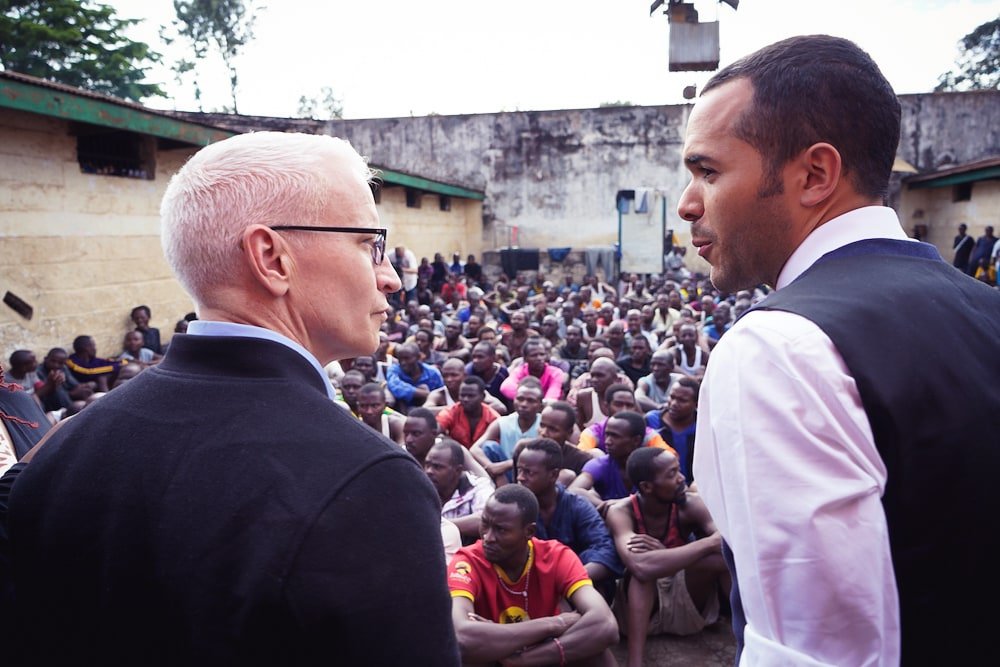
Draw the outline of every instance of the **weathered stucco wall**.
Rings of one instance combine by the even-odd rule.
[[[191,302],[173,278],[163,257],[159,239],[158,205],[169,178],[194,150],[157,151],[155,179],[145,180],[82,173],[77,161],[76,142],[66,121],[6,109],[0,116],[0,275],[4,276],[0,291],[11,291],[35,307],[33,320],[27,321],[6,307],[0,309],[0,350],[4,363],[14,349],[25,348],[42,355],[52,346],[70,347],[73,337],[82,333],[95,336],[100,355],[119,354],[123,333],[130,328],[129,310],[140,303],[151,306],[153,326],[159,327],[166,342],[177,320],[192,309]]]
[[[405,187],[384,187],[377,206],[382,224],[388,228],[388,244],[390,248],[400,245],[405,246],[414,252],[418,260],[423,256],[433,261],[434,253],[441,252],[450,260],[452,252],[461,252],[464,259],[470,253],[480,256],[483,248],[482,233],[482,201],[450,197],[450,210],[442,211],[440,207],[440,196],[435,194],[423,194],[420,208],[407,207]]]
[[[521,247],[583,247],[613,243],[617,237],[617,218],[614,207],[615,191],[633,187],[663,187],[669,192],[667,227],[675,230],[683,243],[689,241],[689,225],[676,215],[676,203],[688,177],[679,158],[690,105],[679,105],[379,119],[330,121],[329,133],[346,138],[377,163],[486,191],[483,220],[484,249],[506,245],[506,226],[518,226]],[[981,91],[969,93],[939,93],[902,96],[903,118],[899,155],[924,172],[1000,154],[1000,91]],[[895,191],[889,201],[905,212],[900,200],[910,193]],[[697,257],[689,253],[691,268],[702,268]],[[903,227],[910,230],[915,221],[903,219]]]
[[[483,236],[487,249],[507,244],[506,225],[519,227],[519,246],[544,247],[606,245],[617,241],[615,194],[619,189],[662,187],[679,194],[686,178],[679,156],[688,107],[673,107],[632,107],[345,121],[331,121],[329,133],[346,138],[373,161],[413,173],[486,191]],[[678,227],[674,200],[668,203],[668,226]]]
[[[944,258],[950,262],[954,255],[952,245],[959,223],[965,223],[968,228],[967,233],[975,238],[982,236],[988,225],[1000,230],[1000,179],[973,183],[971,198],[966,201],[953,202],[952,197],[953,187],[929,188],[906,191],[900,210],[901,219],[913,221],[906,229],[911,234],[914,223],[927,225],[928,235],[924,240],[936,246]]]

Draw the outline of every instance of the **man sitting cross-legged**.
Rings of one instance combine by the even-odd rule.
[[[436,416],[442,432],[455,440],[468,449],[484,435],[490,424],[500,418],[499,414],[485,403],[486,391],[485,384],[479,377],[466,377],[462,382],[459,391],[459,402],[439,412]]]
[[[398,444],[403,445],[403,426],[405,421],[404,417],[387,406],[383,387],[376,383],[369,383],[362,386],[357,395],[357,407],[359,415],[365,424]]]
[[[406,412],[410,407],[422,405],[431,391],[443,386],[443,380],[438,368],[420,361],[420,350],[415,344],[405,343],[396,348],[395,354],[398,363],[391,366],[386,375],[387,384],[397,402],[397,406],[402,412]]]
[[[622,630],[628,635],[628,667],[641,667],[647,635],[667,633],[681,635],[694,634],[718,620],[721,594],[728,597],[731,581],[722,555],[721,538],[705,505],[697,494],[689,493],[676,456],[667,450],[640,448],[631,454],[627,462],[628,476],[637,487],[639,492],[614,503],[608,510],[606,518],[619,555],[628,570],[619,585],[614,605]]]
[[[629,386],[622,384],[612,384],[605,392],[605,400],[608,406],[608,417],[601,421],[590,424],[580,433],[578,448],[596,457],[600,456],[600,452],[606,452],[605,433],[609,419],[620,412],[627,411],[637,411],[637,405],[634,392]],[[654,429],[647,427],[643,441],[643,445],[663,448],[667,446],[662,436]]]
[[[538,431],[540,437],[552,440],[560,447],[562,454],[562,468],[558,481],[567,487],[582,470],[585,464],[593,458],[590,454],[579,449],[572,441],[574,435],[578,435],[575,421],[576,411],[572,406],[563,401],[554,401],[544,408],[540,416]],[[519,453],[528,440],[522,440],[515,447],[513,458],[516,466],[516,460]]]
[[[560,446],[552,440],[543,437],[521,442],[516,460],[517,482],[533,492],[539,504],[539,517],[535,534],[541,539],[554,539],[570,547],[583,563],[588,574],[599,590],[608,591],[606,599],[611,600],[614,580],[622,575],[623,568],[606,525],[592,504],[579,495],[566,492],[565,486],[557,481],[563,466],[563,458]]]
[[[434,445],[442,439],[439,427],[435,414],[426,408],[413,408],[406,416],[403,428],[404,447],[416,460],[423,469],[427,454]],[[463,448],[463,463],[465,470],[474,476],[489,479],[487,472],[471,455],[467,450]]]
[[[591,501],[603,516],[611,501],[625,497],[630,493],[634,485],[627,473],[626,463],[629,456],[634,450],[643,447],[644,439],[647,428],[643,416],[633,411],[622,411],[607,419],[604,435],[607,453],[587,463],[569,488],[573,493],[578,493]],[[664,445],[670,452],[675,453],[673,449]],[[651,448],[661,450],[656,446]]]
[[[609,647],[618,641],[617,625],[607,604],[595,589],[578,557],[567,547],[556,541],[541,540],[535,537],[538,503],[531,491],[518,485],[508,485],[494,492],[483,511],[480,531],[482,539],[458,552],[451,561],[448,579],[453,605],[453,620],[463,662],[468,665],[501,662],[506,665],[616,664]]]
[[[664,409],[668,401],[670,389],[675,382],[685,375],[674,372],[675,362],[673,355],[665,350],[658,350],[652,356],[650,363],[651,373],[639,379],[636,384],[635,397],[638,407],[645,412]]]
[[[538,433],[539,417],[542,407],[542,388],[536,377],[527,376],[522,380],[514,399],[515,411],[496,420],[488,426],[486,431],[480,439],[476,441],[470,451],[475,459],[487,470],[497,486],[513,482],[513,464],[512,457],[515,446],[521,439],[537,437]]]
[[[459,359],[448,359],[442,364],[441,371],[444,385],[430,392],[423,406],[436,413],[454,405],[459,402],[459,391],[462,383],[468,375],[466,364]],[[489,393],[485,378],[479,378],[484,380],[484,386],[488,390],[483,401],[501,416],[508,413],[507,405]]]
[[[480,515],[494,489],[493,485],[488,478],[475,476],[467,472],[464,464],[465,448],[450,438],[445,438],[433,445],[425,456],[423,465],[425,473],[437,491],[442,504],[441,516],[450,520],[458,527],[463,539],[463,543],[471,543],[478,536]]]

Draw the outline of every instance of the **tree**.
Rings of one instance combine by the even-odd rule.
[[[245,47],[253,38],[256,10],[252,3],[246,3],[242,0],[173,0],[177,18],[174,23],[177,33],[191,43],[195,60],[204,60],[213,48],[221,57],[229,74],[233,113],[238,113],[237,100],[238,74],[234,62]],[[195,63],[184,59],[173,68],[179,77],[195,69]]]
[[[149,65],[161,59],[146,43],[133,41],[124,36],[123,32],[140,20],[117,18],[114,8],[84,0],[1,0],[0,5],[0,63],[5,69],[97,92],[138,101],[151,96],[166,96],[158,84],[143,83]]]
[[[343,117],[343,101],[335,96],[332,88],[328,86],[321,87],[321,98],[309,98],[304,95],[300,96],[297,116],[303,118],[318,118],[323,115],[327,119],[338,119]]]
[[[940,76],[935,91],[958,91],[984,89],[1000,89],[1000,16],[997,18],[981,25],[959,41],[959,49],[961,53],[952,70]]]

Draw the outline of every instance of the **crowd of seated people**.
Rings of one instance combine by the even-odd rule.
[[[512,521],[531,557],[550,540],[564,544],[583,567],[572,571],[597,591],[600,603],[613,610],[621,636],[629,636],[628,664],[641,665],[647,633],[692,634],[715,622],[726,608],[729,584],[712,520],[698,498],[691,471],[699,387],[713,347],[737,317],[764,294],[721,295],[702,277],[625,276],[614,286],[596,276],[548,281],[542,273],[525,272],[487,284],[478,265],[473,278],[462,270],[458,256],[448,265],[439,254],[433,263],[421,261],[416,289],[397,293],[376,354],[334,363],[326,368],[339,393],[337,402],[371,427],[405,446],[424,468],[442,501],[442,534],[456,610],[456,627],[466,660],[510,658],[514,645],[558,653],[577,650],[577,635],[542,625],[537,635],[560,639],[561,646],[548,646],[523,626],[514,638],[463,617],[471,609],[498,624],[511,620],[504,596],[528,592],[532,566],[495,554],[494,526]],[[491,582],[476,581],[477,562],[516,566],[498,590]],[[526,510],[514,496],[500,496],[498,489],[511,486],[528,488],[537,503]],[[602,653],[596,644],[585,642],[599,665]],[[518,515],[531,515],[530,531]],[[370,406],[360,397],[366,387]],[[496,597],[484,603],[476,595]]]
[[[655,632],[690,634],[714,622],[725,607],[728,584],[712,520],[698,499],[691,472],[700,381],[715,343],[761,294],[719,295],[705,279],[625,275],[614,286],[596,276],[552,282],[539,272],[520,273],[486,284],[483,268],[454,256],[450,266],[440,257],[418,265],[415,288],[398,292],[374,354],[331,363],[326,370],[336,390],[336,405],[407,450],[423,468],[442,501],[441,529],[456,612],[501,615],[484,619],[501,623],[513,607],[493,608],[505,596],[527,594],[543,579],[556,587],[546,595],[575,605],[573,615],[531,607],[523,621],[545,613],[560,623],[526,624],[513,634],[455,616],[464,659],[504,660],[523,650],[564,661],[569,656],[605,659],[609,626],[628,637],[629,664],[641,665],[645,636]],[[123,334],[121,351],[99,355],[93,336],[79,335],[68,348],[51,348],[39,362],[31,350],[14,350],[2,378],[6,385],[16,385],[55,421],[78,412],[169,354],[144,305],[131,311],[133,327]],[[508,574],[497,582],[476,582],[477,562],[490,563]],[[517,529],[510,553],[498,553],[497,526]],[[183,333],[193,314],[176,323],[175,332]],[[573,631],[580,623],[593,624],[588,632]],[[577,594],[580,585],[592,586],[592,593]],[[476,595],[498,596],[490,604]],[[501,493],[504,486],[528,490]]]
[[[46,415],[47,422],[54,423],[77,413],[108,392],[130,380],[143,370],[160,362],[168,346],[162,343],[159,329],[150,326],[151,311],[148,306],[139,305],[129,313],[133,328],[124,332],[120,350],[99,355],[94,337],[86,334],[77,336],[65,347],[54,347],[48,350],[39,362],[40,352],[27,349],[18,349],[10,352],[2,379],[9,386],[15,386],[31,397]],[[175,324],[175,333],[184,333],[189,321],[195,319],[194,313],[190,313]]]

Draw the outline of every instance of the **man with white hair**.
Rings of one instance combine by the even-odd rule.
[[[389,296],[401,283],[385,255],[386,231],[380,228],[365,161],[346,142],[326,136],[261,132],[234,137],[202,149],[173,177],[162,202],[162,239],[167,261],[196,304],[199,319],[173,339],[165,359],[66,424],[21,473],[11,497],[10,519],[15,593],[14,664],[243,664],[454,665],[459,661],[445,580],[437,495],[413,458],[336,405],[323,365],[375,351]]]

